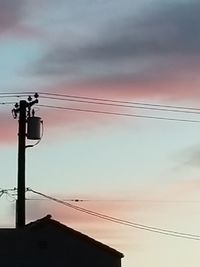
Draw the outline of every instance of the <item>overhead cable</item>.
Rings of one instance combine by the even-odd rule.
[[[82,208],[79,206],[74,205],[63,201],[54,197],[52,197],[41,192],[29,188],[26,190],[36,194],[44,197],[58,203],[71,208],[78,211],[97,217],[102,219],[120,224],[139,229],[156,233],[164,235],[173,236],[173,237],[182,238],[200,241],[200,236],[192,234],[175,231],[150,226],[124,220],[110,216],[97,212],[88,209]]]
[[[137,102],[120,100],[109,99],[92,97],[83,96],[67,94],[60,94],[52,93],[40,92],[40,96],[42,97],[42,95],[50,96],[55,97],[70,98],[81,99],[98,101],[114,103],[118,103],[134,105],[152,106],[162,107],[180,109],[189,110],[200,111],[200,108],[194,107],[178,106],[174,105],[170,105],[158,104],[141,102]]]
[[[0,105],[11,105],[15,104],[15,102],[0,102]]]
[[[164,120],[171,121],[195,123],[200,123],[200,120],[185,119],[179,118],[164,117],[156,116],[142,115],[127,113],[116,112],[106,111],[91,109],[84,109],[80,108],[66,107],[51,105],[47,105],[39,104],[41,105],[37,105],[37,106],[45,108],[55,109],[64,110],[81,112],[92,113],[108,115],[121,116],[129,117],[142,118],[149,119]]]
[[[157,111],[172,112],[180,113],[193,114],[199,115],[200,113],[200,111],[193,111],[181,109],[180,110],[176,108],[172,109],[166,108],[161,108],[149,106],[143,106],[143,104],[136,103],[135,105],[119,104],[104,102],[94,101],[83,100],[68,98],[60,98],[44,96],[41,96],[41,98],[42,98],[50,100],[57,100],[73,102],[86,104],[90,104],[108,106],[124,108],[127,108],[140,109]]]
[[[190,110],[196,111],[200,111],[200,108],[196,107],[181,106],[173,105],[169,105],[153,103],[139,102],[130,101],[120,100],[111,99],[92,97],[84,96],[68,94],[62,94],[46,92],[38,92],[40,95],[40,97],[48,96],[54,98],[64,98],[62,99],[69,98],[80,99],[89,100],[106,102],[124,104],[137,105],[148,106],[161,107],[177,109]],[[23,92],[14,92],[12,93],[0,92],[0,98],[3,97],[18,97],[27,96],[31,94],[32,94],[36,93],[32,91],[27,91]]]

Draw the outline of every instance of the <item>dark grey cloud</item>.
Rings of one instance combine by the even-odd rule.
[[[200,35],[199,28],[200,18],[199,14],[200,10],[200,2],[164,5],[160,8],[157,8],[151,13],[145,17],[140,19],[137,21],[131,17],[124,20],[116,27],[108,29],[111,31],[105,32],[106,39],[101,43],[101,41],[94,46],[89,47],[83,57],[91,57],[91,59],[97,59],[112,60],[117,58],[120,59],[126,57],[141,57],[156,55],[180,54],[200,52]]]
[[[0,0],[0,33],[4,32],[11,28],[16,26],[21,21],[24,16],[24,4],[25,4],[24,0]]]
[[[100,77],[108,79],[111,77],[122,77],[136,79],[155,78],[155,73],[160,74],[170,70],[175,71],[181,65],[185,68],[190,68],[193,63],[194,58],[197,59],[200,51],[200,32],[198,28],[200,24],[200,1],[176,2],[167,3],[163,1],[162,3],[152,5],[150,10],[139,17],[131,16],[111,20],[104,28],[99,29],[93,40],[84,41],[84,45],[75,43],[73,47],[67,45],[67,37],[63,38],[58,46],[54,48],[50,48],[49,52],[43,57],[36,67],[37,72],[41,74],[60,75],[64,75],[91,79],[91,77]]]

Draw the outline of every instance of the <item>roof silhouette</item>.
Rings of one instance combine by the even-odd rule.
[[[39,229],[49,225],[52,225],[59,229],[69,233],[73,235],[77,238],[85,242],[87,242],[91,245],[107,251],[108,252],[113,254],[118,257],[123,258],[124,256],[122,253],[90,237],[84,234],[65,225],[56,220],[52,219],[52,216],[48,214],[44,217],[35,221],[29,223],[25,226],[24,230],[26,231],[30,231]]]

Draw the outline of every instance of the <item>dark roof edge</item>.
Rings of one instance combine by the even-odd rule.
[[[74,234],[78,237],[85,240],[86,241],[103,249],[116,255],[121,258],[125,257],[124,256],[123,253],[120,252],[90,237],[82,233],[67,226],[51,218],[53,216],[49,215],[46,215],[46,216],[42,218],[35,221],[29,223],[25,226],[25,230],[29,230],[39,228],[43,225],[46,224],[50,223],[64,230],[65,230],[69,231]]]

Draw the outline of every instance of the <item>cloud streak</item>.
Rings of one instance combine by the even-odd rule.
[[[14,27],[16,27],[17,24],[20,23],[24,15],[24,0],[0,0],[0,33],[2,33]]]
[[[91,27],[85,26],[87,33],[83,31],[79,37],[68,41],[71,36],[65,20],[61,27],[69,34],[60,36],[55,42],[49,42],[49,47],[45,47],[46,52],[37,63],[33,65],[32,73],[35,78],[53,84],[46,89],[52,92],[69,93],[95,97],[127,99],[144,98],[167,98],[172,97],[178,99],[193,98],[200,95],[199,86],[199,64],[200,34],[198,30],[200,5],[198,1],[183,2],[179,1],[157,3],[153,1],[148,10],[143,10],[138,17],[133,11],[134,6],[126,1],[126,9],[130,5],[130,12],[122,12],[122,15],[111,15],[109,20],[107,15],[104,23],[96,18],[97,7],[103,6],[93,4],[92,11],[84,7],[85,14],[91,15],[90,19]],[[24,7],[24,0],[10,1],[0,0],[0,33],[4,30],[19,24],[24,21],[28,11],[38,10],[38,1],[32,2]],[[48,116],[44,112],[44,122],[52,127],[63,125],[78,125],[82,120],[87,121],[90,117],[85,113],[71,114],[62,112],[52,112],[52,116]],[[34,25],[37,16],[41,19],[41,13],[30,16],[30,25]],[[2,139],[8,137],[9,127],[5,126],[2,135]],[[71,34],[77,35],[71,16],[69,22],[73,24],[71,28]],[[46,14],[45,19],[55,17],[51,14]],[[88,108],[88,106],[79,104],[77,108]],[[109,1],[110,7],[115,6],[114,1]],[[45,30],[45,24],[41,23],[41,30]],[[77,8],[70,2],[69,7]],[[48,34],[42,37],[46,40]],[[57,20],[57,27],[61,22]],[[66,4],[62,2],[63,9]],[[97,116],[92,115],[96,121]],[[117,108],[112,111],[119,111]]]
[[[175,76],[175,73],[184,76],[185,72],[190,72],[199,67],[198,58],[200,48],[200,35],[198,30],[198,26],[200,22],[199,14],[200,8],[200,3],[196,1],[188,3],[175,2],[168,4],[165,3],[160,6],[153,6],[149,13],[136,19],[134,16],[129,16],[112,20],[110,24],[100,28],[95,36],[93,40],[89,39],[83,43],[75,43],[73,47],[68,45],[65,39],[60,41],[60,44],[55,47],[50,48],[46,55],[40,60],[35,68],[36,72],[42,75],[52,75],[56,77],[65,77],[66,79],[90,81],[110,82],[117,81],[141,84],[158,80],[167,79]]]

